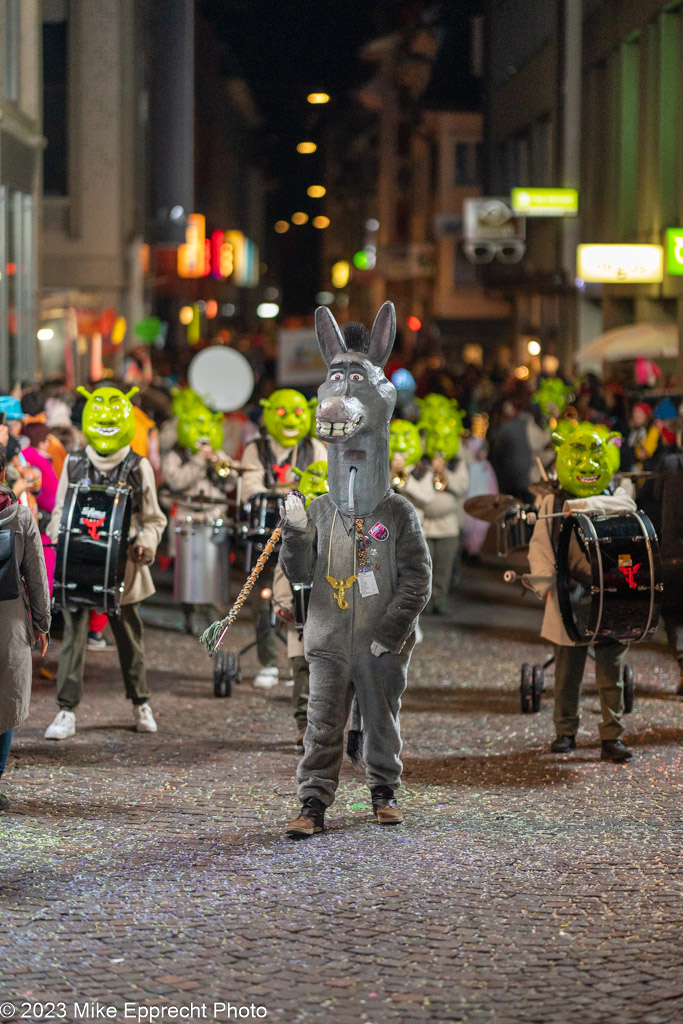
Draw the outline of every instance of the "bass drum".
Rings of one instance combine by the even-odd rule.
[[[263,492],[252,495],[249,500],[244,506],[243,511],[245,521],[242,525],[242,537],[245,544],[245,561],[244,568],[247,573],[251,572],[258,558],[263,551],[267,542],[273,531],[280,523],[284,506],[284,496],[274,492]]]
[[[131,513],[129,488],[96,486],[83,482],[69,484],[63,508],[57,547],[54,587],[54,602],[56,607],[63,609],[87,607],[109,614],[118,614],[123,591]]]
[[[652,523],[642,511],[599,515],[579,512],[568,515],[562,525],[558,539],[557,562],[558,597],[564,626],[573,643],[588,644],[600,639],[609,639],[624,642],[640,642],[652,636],[657,629],[663,585],[658,540]]]
[[[174,526],[176,549],[174,568],[174,600],[178,603],[223,605],[230,601],[230,554],[228,525],[224,520],[188,515],[176,520]]]

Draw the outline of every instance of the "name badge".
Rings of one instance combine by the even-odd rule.
[[[370,570],[360,574],[358,578],[358,583],[360,592],[362,598],[375,595],[379,593],[379,591],[375,577],[374,571]]]

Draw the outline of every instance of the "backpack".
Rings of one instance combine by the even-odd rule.
[[[16,554],[16,536],[19,531],[5,529],[0,531],[0,601],[15,600],[22,594],[22,580]]]

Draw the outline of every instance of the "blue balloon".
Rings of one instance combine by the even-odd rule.
[[[416,384],[411,372],[404,368],[399,368],[391,375],[391,381],[394,385],[397,391],[412,392],[416,391]]]

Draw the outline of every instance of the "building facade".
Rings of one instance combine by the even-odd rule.
[[[2,76],[0,80],[0,388],[8,389],[18,382],[34,380],[36,372],[36,297],[39,286],[38,276],[37,243],[42,187],[42,86],[40,0],[5,0],[0,7],[0,53],[2,57]]]
[[[558,356],[565,372],[573,372],[576,352],[609,328],[640,322],[680,323],[683,312],[680,278],[666,274],[660,283],[588,283],[577,274],[577,244],[663,244],[665,229],[678,227],[682,222],[680,98],[683,81],[681,54],[681,4],[652,0],[490,0],[486,9],[487,67],[486,138],[487,191],[508,196],[514,187],[578,188],[579,216],[527,218],[526,257],[514,266],[485,268],[486,279],[503,290],[514,306],[517,339],[532,333],[540,338],[544,352]]]

